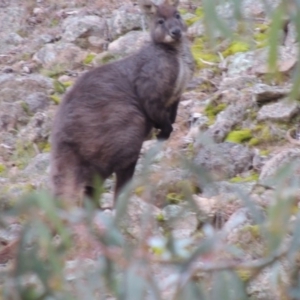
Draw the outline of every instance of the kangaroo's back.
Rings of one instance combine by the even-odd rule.
[[[69,199],[80,199],[85,191],[92,192],[93,178],[99,175],[103,181],[112,174],[116,173],[117,179],[115,191],[115,196],[119,193],[120,189],[132,178],[141,147],[143,142],[153,127],[160,129],[157,139],[168,139],[173,129],[172,125],[175,120],[180,97],[193,73],[193,61],[185,35],[186,27],[175,6],[165,1],[162,5],[148,4],[141,6],[149,18],[151,39],[139,52],[121,60],[94,69],[86,73],[80,78],[66,95],[58,109],[52,132],[51,182],[54,195]]]

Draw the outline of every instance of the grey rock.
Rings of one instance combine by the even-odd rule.
[[[155,235],[160,233],[157,226],[156,221],[157,216],[161,214],[161,210],[153,205],[145,202],[141,199],[136,196],[132,196],[130,200],[128,206],[127,214],[123,219],[121,223],[121,227],[132,237],[136,239],[140,239],[144,235],[144,231],[151,229],[151,233]],[[147,229],[140,225],[147,224]],[[145,219],[147,221],[145,224]]]
[[[3,41],[7,43],[7,44],[16,46],[22,43],[24,40],[21,36],[16,33],[10,33],[7,37],[5,41]]]
[[[174,236],[175,237],[180,239],[185,238],[191,237],[192,234],[196,231],[198,223],[196,213],[188,211],[184,208],[178,205],[167,205],[167,206],[163,208],[162,213],[166,222],[167,226],[171,229]]]
[[[19,235],[23,227],[19,224],[18,223],[14,223],[8,226],[8,227],[4,229],[0,229],[0,240],[2,244],[4,242],[7,243],[14,241]]]
[[[264,105],[259,111],[257,116],[257,120],[260,121],[270,120],[273,121],[290,121],[299,111],[299,106],[297,102],[296,101],[282,100],[280,102]]]
[[[197,37],[201,37],[201,36],[205,35],[205,28],[203,20],[199,20],[197,21],[189,27],[187,33],[189,37],[193,38]]]
[[[62,25],[63,31],[62,39],[67,42],[75,42],[79,38],[91,36],[97,36],[101,37],[105,36],[106,30],[106,24],[105,20],[93,15],[87,16],[71,16],[65,19]]]
[[[41,92],[48,93],[53,87],[52,79],[42,76],[43,75],[32,74],[24,76],[17,76],[13,74],[4,74],[0,76],[0,87],[1,91],[0,98],[0,104],[3,102],[14,102],[24,100],[24,94],[30,94],[34,91],[35,92]]]
[[[261,75],[269,73],[268,62],[269,49],[267,47],[259,49],[242,53],[237,53],[231,56],[228,56],[224,61],[220,63],[219,67],[223,69],[227,69],[227,75],[230,77],[240,75]],[[288,73],[292,70],[295,65],[297,61],[297,47],[294,45],[288,47],[282,46],[278,46],[278,68],[279,72],[284,73]]]
[[[233,88],[237,90],[241,90],[245,88],[251,87],[257,83],[259,82],[259,80],[257,76],[251,75],[245,75],[241,76],[226,77],[220,82],[220,86],[219,88],[220,90],[224,90]]]
[[[16,0],[7,1],[7,5],[0,7],[0,22],[1,26],[0,37],[1,42],[0,45],[0,54],[4,54],[9,51],[13,49],[16,45],[6,42],[6,41],[10,39],[9,36],[13,33],[15,33],[23,27],[23,21],[27,13],[25,5],[20,5],[20,2]]]
[[[42,175],[46,173],[47,168],[49,167],[50,161],[50,153],[41,153],[37,155],[30,161],[30,162],[28,166],[24,169],[23,174],[26,174],[32,176]]]
[[[62,68],[72,68],[80,65],[86,56],[86,52],[82,50],[74,44],[70,43],[59,42],[55,44],[47,44],[44,46],[37,52],[33,55],[33,60],[41,64],[46,68],[50,68],[54,65],[58,65]]]
[[[133,30],[138,30],[142,28],[142,17],[143,17],[140,11],[137,7],[130,5],[125,5],[116,10],[113,11],[112,17],[107,20],[107,25],[110,38],[113,40],[121,35]]]
[[[248,213],[248,209],[246,208],[241,208],[239,209],[233,213],[224,225],[222,229],[222,231],[224,234],[226,236],[232,232],[236,227],[240,227],[241,225],[245,225],[249,220]]]
[[[276,154],[272,157],[265,163],[263,167],[260,175],[259,180],[260,181],[264,183],[270,183],[271,185],[272,180],[278,171],[285,166],[292,163],[295,168],[293,173],[289,176],[293,177],[294,173],[299,174],[300,170],[300,149],[298,148],[289,148],[283,150]]]
[[[113,206],[114,202],[114,198],[112,193],[103,193],[101,196],[100,203],[101,209],[111,209]]]
[[[99,50],[103,50],[107,47],[107,43],[108,44],[106,40],[100,37],[96,36],[90,36],[89,38],[88,36],[88,41],[91,47]]]
[[[202,191],[202,195],[205,197],[211,197],[215,196],[222,195],[222,198],[230,200],[233,200],[239,198],[239,193],[241,192],[244,194],[249,195],[252,191],[256,183],[254,182],[233,183],[225,181],[219,181],[209,184],[204,184],[201,182],[198,183],[199,189],[200,187]]]
[[[283,97],[287,95],[290,91],[290,87],[286,88],[279,87],[275,86],[270,86],[265,84],[259,83],[250,88],[255,95],[256,99],[256,101],[261,103],[278,99]]]
[[[250,92],[242,92],[234,89],[224,91],[221,95],[222,97],[222,102],[229,104],[227,108],[223,111],[218,114],[215,123],[209,127],[205,134],[210,137],[216,142],[222,142],[227,135],[232,129],[236,125],[242,122],[248,109],[252,108],[256,105],[255,100],[253,96]]]
[[[114,55],[125,56],[126,56],[135,52],[147,41],[150,39],[149,34],[145,32],[139,31],[131,31],[124,35],[119,38],[113,42],[109,44],[108,49],[109,52]]]
[[[34,93],[26,97],[25,102],[26,103],[27,103],[29,111],[32,113],[36,113],[38,111],[44,110],[45,108],[49,106],[50,102],[49,98],[46,94],[39,92],[35,93]]]
[[[249,170],[252,165],[252,161],[254,154],[253,150],[249,149],[249,148],[242,145],[228,142],[223,142],[225,143],[205,145],[200,146],[198,150],[194,161],[197,166],[201,166],[209,172],[211,172],[214,177],[218,179],[231,178],[238,174]]]

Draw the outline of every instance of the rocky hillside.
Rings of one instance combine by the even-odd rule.
[[[202,229],[204,222],[223,233],[222,245],[235,245],[242,251],[244,259],[251,260],[264,256],[267,245],[257,228],[255,217],[245,202],[250,201],[255,205],[257,211],[265,215],[270,207],[277,203],[274,187],[284,187],[282,181],[270,181],[285,164],[290,163],[295,167],[300,158],[299,103],[287,98],[292,86],[291,78],[297,62],[298,50],[294,30],[291,25],[278,50],[278,77],[269,77],[267,40],[271,23],[260,0],[244,1],[242,10],[251,23],[243,24],[233,21],[231,5],[218,6],[218,11],[221,17],[228,21],[235,34],[234,41],[220,37],[216,31],[211,30],[218,42],[211,47],[205,31],[201,1],[182,1],[180,10],[187,24],[192,50],[197,66],[194,76],[182,98],[174,130],[169,141],[165,142],[152,160],[146,182],[143,167],[150,149],[156,146],[156,138],[145,141],[136,171],[137,182],[129,207],[129,214],[123,222],[131,239],[139,239],[141,232],[140,221],[145,212],[151,212],[152,237],[163,237],[165,233],[171,231],[178,240],[188,240],[189,246],[198,243],[206,233]],[[11,208],[25,192],[47,188],[49,169],[49,136],[54,113],[64,94],[82,72],[133,53],[149,38],[141,12],[136,4],[130,1],[85,1],[77,0],[25,1],[22,5],[18,0],[0,1],[0,131],[0,203],[2,209]],[[248,285],[247,293],[255,299],[283,299],[278,286],[272,284],[272,269],[267,269]],[[89,242],[90,236],[77,234],[78,251],[66,262],[67,278],[74,278],[77,258],[82,257],[92,264],[100,250],[92,243],[81,251],[81,245]],[[3,266],[14,257],[9,248],[22,227],[20,219],[12,218],[1,232]],[[159,278],[165,299],[171,299],[175,289],[165,285],[173,271],[161,266],[153,265],[155,277]],[[111,207],[114,177],[105,182],[105,192],[100,200],[103,209]],[[279,264],[276,280],[284,286],[289,282],[285,264]],[[215,249],[214,257],[221,257],[224,249]],[[192,201],[195,207],[181,211]],[[200,267],[205,259],[199,259]],[[293,217],[286,222],[293,223]]]

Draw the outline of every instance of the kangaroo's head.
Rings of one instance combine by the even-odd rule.
[[[182,37],[186,31],[186,26],[179,13],[177,8],[179,1],[177,0],[165,0],[159,5],[153,3],[153,0],[143,0],[143,4],[142,8],[150,20],[150,29],[152,38],[155,43],[172,44],[176,45],[181,42]]]

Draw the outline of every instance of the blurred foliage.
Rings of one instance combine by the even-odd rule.
[[[247,288],[248,284],[267,268],[271,268],[272,280],[278,288],[282,286],[281,299],[300,299],[299,253],[300,245],[300,214],[298,210],[299,186],[299,176],[295,176],[295,165],[285,167],[275,176],[271,185],[274,192],[274,200],[262,213],[254,204],[251,198],[236,187],[236,194],[251,214],[254,223],[246,230],[263,242],[263,255],[254,260],[249,260],[244,250],[226,243],[223,230],[216,230],[212,224],[205,224],[194,238],[186,239],[177,239],[170,230],[165,234],[156,234],[149,221],[152,212],[141,216],[139,237],[128,238],[123,223],[129,213],[129,202],[133,191],[143,186],[143,196],[154,187],[149,184],[149,169],[154,157],[163,147],[159,144],[148,152],[140,176],[127,187],[119,199],[114,216],[96,209],[95,202],[85,201],[83,207],[68,207],[41,191],[30,194],[16,202],[14,206],[2,210],[0,216],[0,224],[4,229],[11,219],[16,219],[22,223],[22,230],[14,247],[14,263],[0,268],[0,279],[1,299],[51,300],[56,299],[124,299],[128,300],[151,299],[188,299],[237,300],[248,299]],[[288,15],[300,34],[299,2],[293,2],[294,10],[288,10],[287,1],[283,1],[274,11],[268,5],[268,1],[262,0],[272,20],[269,35],[269,67],[276,72],[277,53],[284,16]],[[235,39],[227,20],[221,19],[217,11],[218,4],[224,2],[215,0],[202,0],[202,6],[196,12],[197,18],[205,21],[208,37],[214,37],[213,33],[216,29],[224,36]],[[168,194],[169,201],[186,202],[186,209],[194,212],[200,217],[201,212],[191,196],[191,189],[186,188],[179,194]],[[207,184],[212,184],[206,171],[194,165],[190,160],[182,158],[182,163],[197,180]],[[278,272],[278,267],[283,260],[289,267],[289,282],[284,285]],[[239,21],[243,20],[242,0],[231,0],[235,18]],[[294,86],[293,93],[297,93],[300,80],[299,65],[294,75]],[[159,276],[155,276],[158,268],[167,269],[163,287]],[[59,94],[65,90],[65,86],[56,80],[56,92]],[[245,50],[248,46],[242,42],[233,42],[232,48],[241,47]],[[153,218],[160,223],[166,223],[164,215],[160,214]],[[89,253],[93,260],[85,258],[84,252],[92,249],[93,256]],[[59,103],[59,97],[53,94],[52,100]],[[175,290],[174,295],[166,294],[170,288]],[[88,237],[85,241],[80,241],[81,234]],[[97,197],[101,197],[102,189],[98,188]],[[216,117],[217,111],[211,113],[211,117]],[[89,63],[90,57],[84,63]]]

